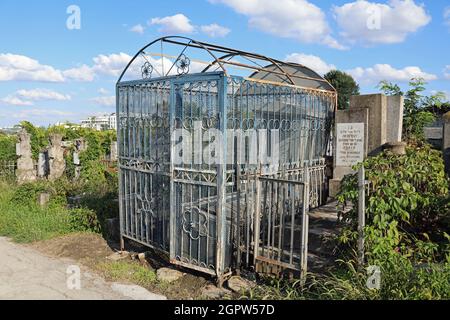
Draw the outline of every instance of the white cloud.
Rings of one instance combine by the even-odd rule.
[[[110,106],[115,106],[116,102],[116,97],[114,96],[108,96],[104,97],[100,97],[92,98],[91,101],[98,105],[103,106],[109,107]]]
[[[126,66],[132,58],[130,55],[120,52],[122,53],[105,55],[103,54],[99,55],[93,58],[94,64],[95,65],[91,68],[97,73],[113,76],[118,76]]]
[[[63,75],[68,79],[71,80],[87,82],[91,82],[93,81],[95,77],[95,73],[93,69],[86,65],[82,65],[82,66],[75,68],[70,69],[63,71]]]
[[[45,100],[66,101],[71,99],[70,95],[61,94],[61,93],[47,89],[34,89],[30,90],[17,90],[16,95],[25,99],[36,101]]]
[[[24,119],[28,119],[34,117],[55,117],[53,116],[59,117],[72,116],[75,114],[74,113],[66,111],[59,110],[53,109],[41,109],[35,108],[33,109],[29,109],[21,110],[17,112],[11,113],[8,115],[14,118],[23,120]]]
[[[227,5],[239,13],[248,17],[250,26],[270,34],[286,38],[292,38],[307,43],[321,43],[333,48],[340,49],[346,49],[331,36],[331,30],[327,22],[325,13],[317,6],[305,0],[249,0],[245,1],[241,0],[210,0],[211,3],[222,3]]]
[[[380,43],[385,44],[399,43],[404,41],[408,35],[427,25],[431,21],[431,17],[426,12],[423,5],[416,4],[414,0],[389,0],[387,4],[359,0],[339,6],[335,6],[333,10],[338,25],[341,30],[341,36],[354,43],[357,42],[364,44],[376,44]]]
[[[285,61],[290,62],[298,63],[310,68],[314,71],[318,73],[323,76],[330,71],[336,69],[336,66],[332,64],[328,64],[319,57],[313,55],[309,55],[300,53],[292,53],[286,57]]]
[[[204,25],[200,27],[201,31],[209,36],[214,38],[219,37],[224,37],[229,34],[231,30],[230,29],[219,25],[215,23],[208,25]]]
[[[104,88],[100,88],[99,90],[98,88],[98,93],[99,93],[103,95],[105,95],[109,94],[109,91],[108,90]]]
[[[446,25],[450,26],[450,5],[448,8],[447,6],[444,10],[444,17]]]
[[[130,27],[130,31],[135,33],[142,34],[143,34],[145,30],[144,26],[140,25],[142,24],[138,24],[136,25],[131,28]]]
[[[427,73],[423,71],[417,66],[412,66],[406,67],[402,69],[396,69],[388,64],[377,64],[372,67],[366,68],[359,67],[354,69],[348,70],[346,72],[352,75],[355,79],[357,81],[362,84],[377,84],[382,80],[402,82],[407,82],[414,78],[422,78],[427,81],[435,80],[438,78],[436,75]]]
[[[33,102],[24,100],[12,95],[10,95],[6,97],[1,99],[0,102],[1,102],[8,105],[21,106],[29,106],[33,105]]]
[[[159,25],[160,27],[158,31],[165,34],[172,34],[183,33],[187,34],[195,32],[195,27],[191,23],[188,17],[182,14],[178,14],[161,18],[157,17],[150,20],[149,25]]]
[[[64,82],[64,77],[61,71],[54,68],[52,66],[40,64],[37,60],[21,55],[8,53],[4,54],[0,54],[0,81],[31,81],[54,82]]]
[[[444,76],[445,78],[450,80],[450,65],[447,65],[444,69]]]
[[[34,101],[43,101],[41,100],[50,101],[66,101],[71,100],[70,95],[61,94],[61,93],[47,89],[33,89],[29,90],[19,90],[15,92],[15,93],[4,98],[1,101],[6,104],[20,106],[32,106]]]

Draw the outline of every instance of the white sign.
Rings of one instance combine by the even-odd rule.
[[[364,123],[341,123],[337,124],[336,131],[337,138],[336,151],[336,166],[352,166],[364,160]]]

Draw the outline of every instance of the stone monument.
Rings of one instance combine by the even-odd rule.
[[[16,155],[18,155],[16,176],[18,184],[22,184],[35,181],[36,179],[36,172],[32,156],[31,143],[31,137],[24,129],[18,134],[19,141],[16,145]]]
[[[49,171],[48,178],[51,182],[59,178],[63,175],[65,171],[66,165],[64,157],[64,149],[62,146],[62,134],[51,134],[50,137],[50,146],[48,150],[49,164]]]
[[[335,197],[339,191],[342,178],[348,174],[354,173],[352,166],[362,161],[368,156],[376,155],[387,147],[401,155],[404,146],[401,142],[403,121],[404,99],[402,96],[386,96],[382,94],[371,94],[369,95],[352,96],[350,100],[350,108],[347,110],[338,110],[336,114],[334,142],[334,162],[333,179],[330,180],[330,197]]]

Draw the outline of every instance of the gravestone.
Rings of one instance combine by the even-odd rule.
[[[38,162],[37,173],[39,178],[45,178],[48,174],[48,153],[46,152],[41,152],[39,155]]]
[[[64,174],[66,166],[64,156],[64,149],[62,146],[62,134],[51,134],[50,137],[50,146],[48,150],[49,162],[49,169],[48,180],[53,181],[59,178]]]
[[[367,150],[369,155],[372,155],[382,151],[382,146],[387,142],[387,97],[382,94],[372,94],[368,95],[352,96],[350,100],[350,113],[355,109],[367,109],[369,116],[367,126]]]
[[[400,144],[402,135],[404,100],[403,96],[386,96],[382,94],[371,94],[369,95],[352,96],[350,100],[350,108],[347,110],[338,110],[336,113],[334,145],[334,163],[333,178],[329,183],[330,197],[335,197],[339,191],[342,179],[345,175],[353,173],[352,166],[357,163],[362,161],[368,156],[375,155],[383,151],[387,143],[393,151],[399,150],[403,145]]]
[[[358,163],[363,161],[365,156],[364,148],[365,132],[365,123],[338,123],[336,130],[336,166],[350,167]]]
[[[18,156],[17,165],[16,176],[18,184],[22,184],[35,181],[36,177],[35,163],[32,157],[31,142],[31,136],[23,129],[18,135],[19,141],[16,145],[16,155]]]
[[[404,111],[404,96],[386,96],[387,101],[386,118],[387,122],[386,131],[386,140],[390,143],[394,143],[401,142],[402,140],[403,117]]]

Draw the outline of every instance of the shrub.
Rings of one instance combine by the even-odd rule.
[[[427,145],[416,145],[407,147],[407,154],[403,156],[397,156],[387,152],[368,159],[363,164],[366,170],[366,179],[370,182],[369,191],[366,197],[366,236],[368,254],[384,256],[388,251],[401,249],[409,254],[423,244],[420,240],[429,243],[435,242],[438,246],[436,257],[445,258],[445,232],[449,230],[449,207],[448,183],[444,170],[443,162],[440,152],[433,150]],[[340,203],[350,202],[354,204],[356,209],[358,193],[357,180],[356,175],[350,175],[344,178],[341,192],[337,197]],[[357,222],[357,214],[355,209],[345,214],[341,214],[342,221],[346,224],[340,238],[345,243],[353,244],[357,236],[356,228]]]

